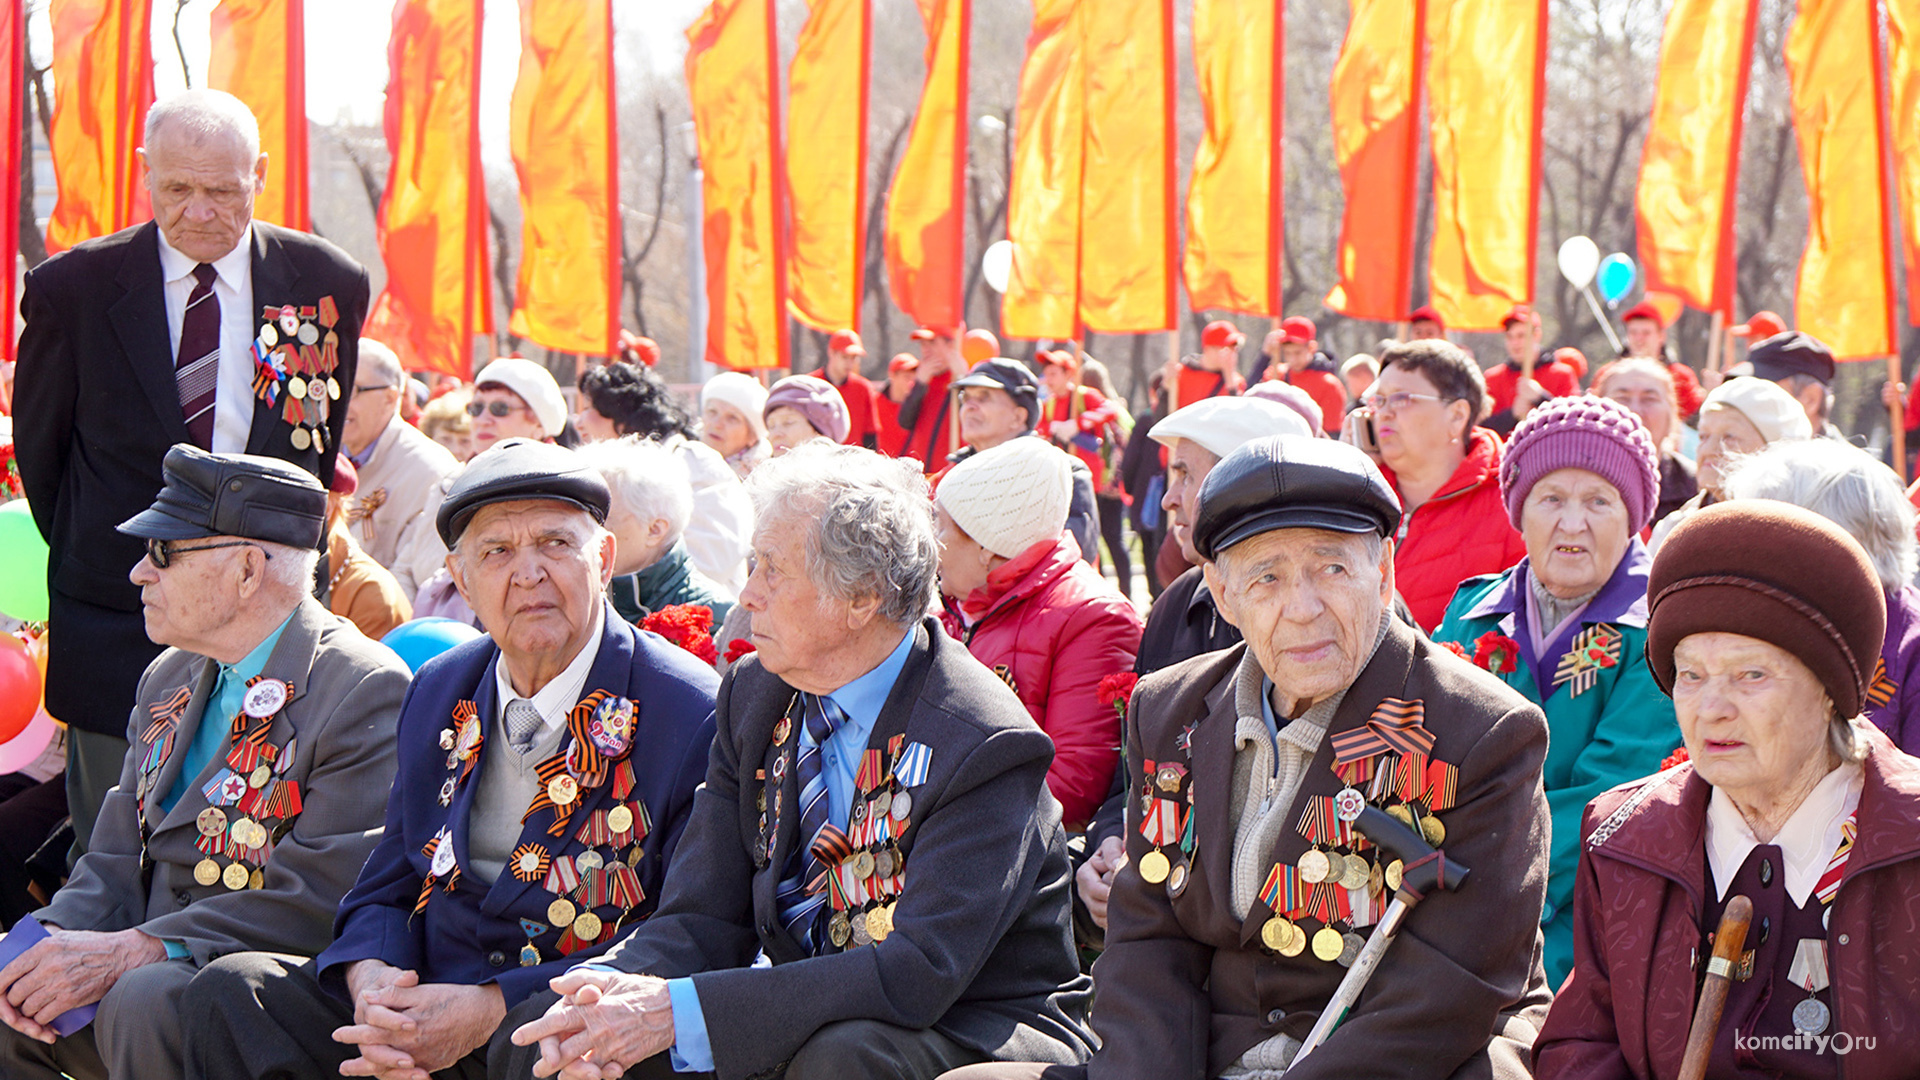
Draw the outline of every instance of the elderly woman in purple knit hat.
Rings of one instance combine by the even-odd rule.
[[[1550,984],[1558,985],[1572,968],[1572,902],[1583,810],[1590,800],[1617,784],[1651,773],[1681,741],[1673,706],[1641,659],[1646,639],[1650,558],[1639,537],[1657,506],[1660,487],[1657,447],[1641,422],[1628,408],[1611,400],[1584,396],[1553,399],[1535,408],[1515,429],[1506,447],[1500,480],[1506,507],[1527,548],[1527,558],[1501,574],[1469,579],[1460,586],[1435,636],[1542,706],[1552,738],[1542,773],[1553,821],[1550,875],[1543,915],[1544,959]]]
[[[815,439],[825,439],[835,443],[845,442],[851,428],[850,414],[838,389],[821,378],[811,375],[798,375],[782,379],[774,384],[767,395],[763,416],[773,457],[778,457],[797,446]]]

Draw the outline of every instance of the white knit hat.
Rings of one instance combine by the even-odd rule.
[[[1315,434],[1300,414],[1279,402],[1246,396],[1218,396],[1207,398],[1179,409],[1154,425],[1149,437],[1155,442],[1171,448],[1177,439],[1194,441],[1217,457],[1223,458],[1243,444],[1262,437],[1276,435],[1311,436]]]
[[[1813,436],[1812,426],[1802,405],[1790,394],[1776,383],[1753,376],[1741,376],[1728,379],[1708,395],[1702,405],[1702,414],[1711,408],[1724,406],[1735,410],[1749,420],[1769,444],[1785,439],[1804,439]]]
[[[971,456],[954,466],[939,483],[935,500],[966,534],[993,554],[1012,559],[1037,543],[1057,538],[1065,527],[1071,495],[1071,458],[1045,439],[1025,435]]]
[[[566,402],[554,377],[546,367],[529,359],[518,357],[501,357],[490,362],[475,378],[476,387],[491,383],[503,386],[517,394],[528,406],[548,437],[556,437],[563,431],[567,418]]]
[[[702,388],[701,403],[703,411],[708,403],[717,401],[733,407],[742,413],[757,436],[764,437],[765,432],[763,413],[769,392],[756,378],[739,372],[722,372],[709,379]]]

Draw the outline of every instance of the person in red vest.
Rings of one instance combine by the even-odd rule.
[[[876,389],[875,410],[879,452],[888,456],[900,456],[909,432],[899,423],[900,404],[916,389],[919,359],[908,353],[898,353],[888,363],[887,386],[883,389]]]
[[[1329,434],[1338,435],[1344,421],[1348,399],[1332,358],[1320,351],[1315,323],[1303,317],[1284,319],[1280,329],[1281,339],[1278,343],[1281,365],[1267,369],[1267,378],[1280,380],[1305,390],[1320,408],[1323,425]]]
[[[958,347],[964,327],[938,328],[921,326],[910,337],[920,344],[921,354],[915,371],[916,385],[899,404],[898,424],[909,432],[899,456],[918,459],[927,474],[939,472],[961,445],[957,416],[949,392],[953,380],[968,369]]]
[[[1438,310],[1431,306],[1421,306],[1410,313],[1407,318],[1409,327],[1408,340],[1445,339],[1446,329],[1444,321]]]
[[[1483,425],[1502,434],[1510,431],[1538,402],[1547,398],[1577,395],[1580,391],[1578,376],[1572,368],[1541,348],[1541,323],[1538,314],[1528,305],[1520,304],[1511,308],[1501,321],[1508,357],[1506,363],[1485,372],[1486,389],[1493,405]],[[1524,377],[1525,366],[1530,356],[1533,360],[1532,379]]]
[[[833,333],[829,341],[827,361],[817,375],[836,387],[846,404],[851,426],[845,442],[871,449],[879,448],[879,427],[876,399],[879,395],[874,386],[860,374],[859,368],[865,352],[860,336],[854,329],[842,329]]]
[[[1213,396],[1236,395],[1244,391],[1246,383],[1238,369],[1238,350],[1246,338],[1230,321],[1218,320],[1207,324],[1202,333],[1202,351],[1197,359],[1189,357],[1177,362],[1169,361],[1164,370],[1164,384],[1173,388],[1169,411]]]
[[[1672,357],[1667,348],[1664,317],[1652,303],[1643,301],[1627,311],[1621,318],[1626,337],[1625,347],[1621,353],[1624,358],[1652,359],[1665,364],[1673,377],[1676,397],[1685,419],[1697,415],[1705,396],[1699,380],[1690,367]]]
[[[1105,429],[1119,418],[1118,404],[1106,399],[1097,389],[1080,384],[1081,363],[1073,348],[1041,351],[1042,381],[1048,395],[1042,404],[1036,432],[1080,459],[1089,469],[1095,491],[1101,491],[1104,480],[1104,464],[1101,452],[1102,441],[1108,437]]]

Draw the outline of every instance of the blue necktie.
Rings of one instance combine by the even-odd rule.
[[[816,955],[824,950],[820,916],[826,911],[827,888],[808,894],[805,885],[820,878],[826,869],[812,850],[812,842],[829,822],[827,799],[829,789],[821,772],[821,754],[826,743],[847,717],[833,701],[804,693],[802,700],[804,721],[814,745],[801,747],[795,766],[796,783],[799,789],[800,827],[789,869],[793,872],[777,885],[776,900],[789,933]]]

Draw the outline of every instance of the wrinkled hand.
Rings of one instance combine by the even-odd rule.
[[[49,937],[29,949],[0,970],[0,1020],[20,1033],[45,1043],[56,1041],[50,1025],[59,1016],[72,1009],[99,1002],[127,971],[166,959],[166,949],[159,940],[135,929],[108,933],[52,929]]]
[[[417,977],[413,972],[389,965],[377,959],[367,959],[352,963],[344,974],[349,997],[353,1003],[355,1024],[366,1024],[367,995],[376,990],[384,989],[394,984],[404,975]]]
[[[503,997],[498,985],[420,984],[416,972],[388,968],[399,975],[355,994],[356,1024],[337,1029],[332,1035],[336,1041],[359,1048],[361,1056],[343,1063],[340,1070],[344,1076],[371,1076],[386,1080],[430,1080],[430,1074],[448,1067],[488,1041],[507,1013]]]
[[[1882,387],[1881,397],[1884,406],[1891,410],[1898,410],[1904,407],[1907,388],[1905,383],[1885,381]]]
[[[536,1077],[562,1076],[563,1080],[616,1080],[624,1069],[671,1048],[675,1040],[671,1002],[664,979],[588,969],[571,971],[549,982],[552,989],[563,996],[544,1016],[517,1029],[510,1038],[516,1046],[540,1045],[541,1057],[532,1070]]]
[[[1112,883],[1117,874],[1128,862],[1123,841],[1118,837],[1107,837],[1076,872],[1076,883],[1082,900],[1095,924],[1104,930],[1108,927],[1107,912]]]

